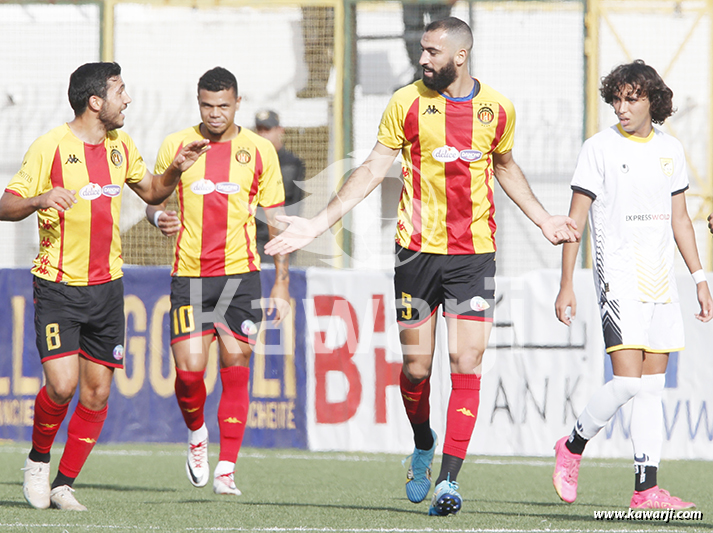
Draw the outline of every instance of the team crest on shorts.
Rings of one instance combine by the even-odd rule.
[[[241,331],[246,335],[255,335],[258,330],[256,324],[252,321],[247,319],[242,322],[241,327]]]
[[[119,361],[123,359],[124,355],[124,349],[123,345],[118,345],[114,347],[113,352],[113,356],[115,360]]]
[[[674,172],[674,162],[672,158],[660,158],[660,162],[663,173],[668,177],[672,176]]]
[[[474,296],[470,301],[470,305],[472,309],[477,312],[481,312],[487,310],[490,306],[487,301],[483,298],[479,296]]]
[[[121,166],[123,162],[123,156],[119,150],[115,149],[113,149],[110,154],[110,158],[112,163],[117,167]]]
[[[236,151],[235,157],[236,161],[241,164],[248,164],[251,160],[251,155],[249,151],[244,149],[243,149]]]

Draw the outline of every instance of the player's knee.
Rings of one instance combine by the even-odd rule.
[[[634,377],[614,376],[611,383],[616,395],[621,399],[625,401],[633,397],[641,390],[642,382],[641,377]]]
[[[53,402],[59,405],[63,405],[70,402],[74,395],[76,388],[76,384],[68,383],[51,384],[47,382],[47,391],[48,395]]]
[[[88,409],[97,411],[103,409],[107,404],[111,388],[111,383],[107,386],[103,384],[96,386],[83,388],[80,393],[80,401]]]
[[[423,364],[419,362],[412,362],[406,363],[406,361],[403,365],[403,372],[407,379],[412,383],[418,383],[429,377],[431,372],[430,367]]]
[[[451,368],[454,373],[465,374],[472,373],[475,369],[481,365],[484,352],[484,350],[476,347],[472,347],[459,353],[450,355],[451,361]]]

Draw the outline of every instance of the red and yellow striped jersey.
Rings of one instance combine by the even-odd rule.
[[[451,255],[495,252],[494,188],[493,153],[506,153],[512,149],[515,123],[515,111],[510,101],[490,87],[476,81],[472,95],[454,100],[426,88],[421,80],[396,91],[382,116],[377,141],[390,148],[401,150],[403,160],[402,171],[404,182],[398,212],[396,242],[402,247],[427,253]]]
[[[175,260],[172,275],[191,277],[208,277],[239,274],[260,269],[260,257],[257,251],[255,235],[255,213],[258,205],[268,208],[284,205],[284,189],[277,153],[271,142],[244,128],[240,128],[238,135],[230,141],[210,143],[210,149],[187,171],[183,173],[177,189],[181,227],[177,239]],[[182,146],[195,140],[203,139],[198,125],[170,135],[164,141],[157,156],[156,172],[162,172],[171,162]]]
[[[119,224],[122,191],[125,182],[136,183],[142,180],[146,174],[146,165],[129,135],[119,130],[109,132],[103,143],[96,145],[86,144],[74,135],[68,125],[64,124],[39,137],[31,146],[26,154],[21,168],[8,185],[5,191],[24,198],[39,196],[57,186],[76,191],[77,204],[62,214],[54,209],[38,210],[40,250],[34,261],[33,274],[46,280],[80,286],[93,285],[109,282],[122,276],[122,263]]]

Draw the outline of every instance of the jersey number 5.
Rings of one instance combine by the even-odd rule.
[[[411,302],[412,296],[402,291],[401,305],[403,309],[402,312],[402,319],[406,320],[410,320],[412,317],[412,307]]]

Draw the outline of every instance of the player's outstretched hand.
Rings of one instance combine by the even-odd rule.
[[[576,306],[577,308],[576,298],[572,287],[562,287],[559,292],[555,302],[555,312],[558,319],[567,326],[570,326],[576,314]]]
[[[708,219],[708,227],[710,232],[713,233],[713,213],[712,213],[708,216],[707,221]]]
[[[157,228],[166,236],[172,236],[178,233],[181,227],[181,223],[175,211],[168,210],[162,212],[159,216],[157,222],[158,223]]]
[[[276,216],[277,221],[288,224],[287,228],[279,235],[268,242],[264,247],[265,253],[272,256],[280,254],[286,254],[305,247],[315,239],[320,234],[316,228],[316,224],[311,220],[296,216]]]
[[[71,207],[78,202],[75,196],[76,192],[75,190],[70,190],[60,187],[56,187],[38,197],[39,205],[38,209],[42,209],[53,208],[60,212],[63,212],[71,208]]]
[[[549,217],[541,226],[541,230],[544,235],[552,244],[556,245],[564,243],[569,243],[580,242],[581,234],[578,230],[575,220],[567,216],[559,215],[555,215]]]
[[[180,172],[184,172],[190,168],[198,159],[205,152],[210,149],[209,143],[209,139],[199,139],[201,140],[194,141],[182,147],[182,148],[174,159],[174,163]]]
[[[702,282],[697,284],[697,295],[700,307],[700,313],[696,314],[694,317],[702,322],[709,322],[713,317],[713,300],[711,296],[709,287],[707,282]]]

